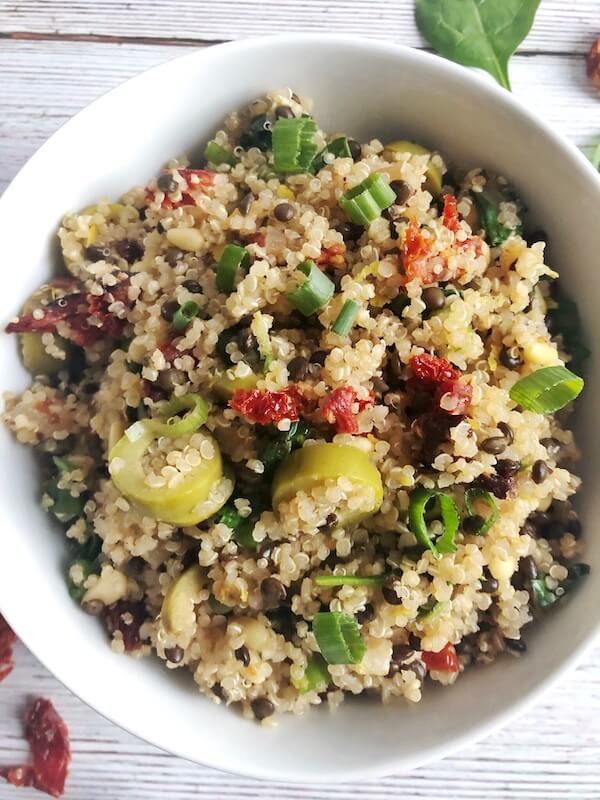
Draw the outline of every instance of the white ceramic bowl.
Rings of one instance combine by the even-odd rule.
[[[325,130],[346,131],[359,139],[413,137],[439,149],[450,161],[496,169],[513,181],[551,238],[551,261],[561,269],[564,282],[578,300],[591,342],[600,340],[598,255],[600,251],[600,179],[576,148],[556,135],[508,93],[479,76],[439,58],[391,44],[350,37],[294,35],[237,42],[195,52],[144,73],[96,101],[57,132],[26,165],[0,201],[0,262],[3,267],[0,319],[9,320],[27,295],[50,275],[55,257],[55,232],[63,214],[142,183],[173,155],[192,151],[208,139],[225,114],[270,89],[288,85],[315,98],[315,115]],[[513,718],[530,700],[582,655],[599,626],[600,584],[595,577],[600,566],[600,538],[594,534],[600,514],[600,491],[584,491],[581,510],[588,537],[586,558],[595,570],[581,589],[527,634],[530,649],[523,659],[502,658],[490,667],[472,670],[449,689],[427,687],[423,701],[415,706],[350,699],[335,715],[318,709],[300,718],[282,717],[276,730],[264,730],[199,696],[188,674],[167,672],[155,658],[140,661],[113,654],[97,621],[83,614],[70,600],[63,583],[63,539],[39,507],[37,475],[31,453],[0,430],[2,530],[0,534],[0,608],[23,641],[54,674],[87,703],[124,728],[170,752],[217,768],[263,778],[308,782],[350,780],[411,768],[445,755]],[[591,478],[599,474],[598,426],[592,411],[600,392],[598,358],[593,356],[584,399],[577,407],[577,422],[585,452],[584,473]],[[18,360],[15,339],[0,336],[0,371],[3,389],[23,389],[29,381]]]

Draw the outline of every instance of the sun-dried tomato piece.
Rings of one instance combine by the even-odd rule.
[[[111,637],[117,631],[122,634],[125,651],[129,653],[140,648],[144,642],[141,637],[140,632],[141,625],[149,618],[143,602],[134,602],[121,600],[106,609],[103,614],[106,627]]]
[[[338,268],[345,265],[344,253],[346,252],[346,245],[341,243],[336,243],[329,247],[323,248],[321,253],[315,262],[320,266],[332,266]]]
[[[242,414],[253,422],[263,425],[271,423],[275,424],[283,419],[298,420],[302,414],[308,410],[311,404],[308,398],[300,392],[297,386],[292,385],[281,391],[253,390],[236,390],[229,402],[230,407]]]
[[[6,678],[12,671],[14,666],[13,657],[13,647],[16,641],[16,636],[1,614],[0,616],[0,682]]]
[[[33,764],[7,768],[0,768],[0,776],[15,786],[28,786],[33,787],[54,797],[59,797],[63,795],[71,756],[68,728],[50,701],[44,698],[37,698],[28,710],[25,720],[25,734],[31,749]]]
[[[452,381],[442,381],[438,386],[435,392],[435,400],[441,409],[452,415],[463,415],[471,404],[472,398],[472,386],[457,379]]]
[[[258,232],[248,236],[247,239],[249,244],[257,244],[261,247],[264,248],[266,244],[266,234],[263,232]]]
[[[444,195],[444,204],[442,221],[444,226],[451,231],[455,233],[460,230],[460,224],[457,207],[457,201],[455,196],[450,194]]]
[[[157,348],[162,352],[166,360],[172,364],[175,359],[191,353],[191,350],[181,350],[177,348],[177,344],[175,340],[171,340],[164,343]]]
[[[428,267],[427,261],[431,254],[431,241],[425,237],[423,229],[419,227],[415,221],[411,220],[406,228],[403,251],[403,262],[406,279],[409,282],[417,277],[422,283],[431,283],[435,278],[432,269]]]
[[[460,373],[447,359],[426,353],[411,357],[409,364],[414,376],[420,382],[420,388],[427,390],[432,390],[436,388],[438,384],[444,381],[454,381],[459,377]]]
[[[320,414],[326,421],[335,426],[338,433],[358,433],[358,428],[357,414],[365,408],[373,404],[374,398],[372,392],[367,399],[359,399],[356,390],[349,386],[343,386],[335,389],[320,402]]]
[[[422,659],[429,670],[440,671],[454,673],[459,671],[459,659],[453,644],[449,643],[439,652],[425,651],[422,654]]]

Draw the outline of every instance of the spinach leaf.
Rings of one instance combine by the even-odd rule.
[[[499,202],[496,202],[492,194],[485,190],[473,194],[474,199],[478,209],[482,227],[484,228],[489,245],[495,247],[500,245],[510,236],[521,232],[520,228],[514,230],[504,225],[498,221]]]
[[[270,127],[268,124],[269,121],[265,113],[253,118],[249,124],[247,131],[242,134],[239,142],[241,147],[248,149],[255,146],[264,152],[271,148],[272,140],[272,135]]]
[[[506,89],[511,90],[508,72],[508,60],[530,31],[540,0],[416,0],[415,13],[417,26],[424,37],[440,54],[465,66],[477,67],[486,70]]]

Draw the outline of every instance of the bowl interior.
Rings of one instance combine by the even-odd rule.
[[[579,303],[590,342],[600,339],[599,284],[600,231],[596,217],[600,201],[600,181],[582,157],[519,107],[508,94],[462,69],[432,56],[383,43],[344,37],[287,36],[232,44],[190,54],[142,75],[97,101],[58,132],[29,162],[0,201],[0,256],[4,269],[4,289],[0,296],[0,319],[9,320],[25,297],[53,271],[55,231],[64,212],[88,205],[103,196],[114,197],[153,174],[170,156],[192,151],[209,138],[226,113],[270,89],[288,85],[315,99],[315,116],[326,130],[348,132],[358,138],[415,138],[440,150],[451,162],[493,168],[512,180],[551,239],[551,260],[562,272],[564,284]],[[63,587],[63,539],[38,506],[38,488],[33,458],[0,429],[0,504],[5,511],[0,546],[0,607],[28,646],[69,688],[115,722],[163,748],[202,763],[258,777],[308,781],[341,780],[415,766],[445,754],[504,719],[575,657],[598,627],[600,584],[593,578],[527,636],[531,646],[526,658],[501,660],[462,678],[451,690],[428,690],[419,706],[350,700],[335,715],[319,710],[300,718],[281,718],[275,731],[258,728],[197,695],[191,677],[168,672],[152,658],[141,662],[112,654],[97,621],[80,613]],[[585,452],[585,475],[598,474],[597,428],[592,411],[598,391],[598,358],[593,354],[584,398],[577,409],[577,425]],[[19,362],[14,337],[0,337],[0,368],[3,389],[23,390],[28,380]],[[593,531],[600,514],[600,493],[583,492],[581,510],[588,537],[586,560],[600,568],[600,541]]]

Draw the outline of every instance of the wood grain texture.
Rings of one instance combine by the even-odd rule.
[[[0,116],[0,188],[4,187],[33,152],[64,122],[99,95],[140,71],[190,51],[183,45],[118,44],[110,43],[58,41],[29,41],[0,39],[0,107],[3,112]],[[559,131],[581,145],[590,145],[600,137],[600,92],[594,89],[586,77],[583,57],[576,55],[546,55],[533,56],[524,55],[513,58],[511,72],[515,94]]]
[[[252,0],[163,0],[134,0],[125,4],[119,0],[79,0],[71,3],[60,0],[31,0],[27,2],[7,2],[3,0],[0,6],[3,11],[1,29],[8,32],[32,32],[46,34],[87,34],[213,42],[255,35],[285,32],[347,32],[395,40],[411,46],[422,46],[423,42],[414,24],[412,0]],[[522,49],[529,52],[585,52],[600,30],[600,4],[592,0],[542,0],[535,24]]]
[[[267,800],[354,800],[358,795],[363,800],[511,800],[597,800],[600,795],[600,724],[596,718],[600,704],[600,673],[595,665],[600,657],[600,649],[539,704],[506,729],[448,759],[405,775],[392,776],[359,784],[307,787],[297,784],[265,783],[228,775],[182,761],[149,746],[113,726],[74,697],[51,677],[20,644],[16,651],[17,669],[0,688],[0,765],[19,762],[26,754],[18,718],[32,693],[50,696],[70,726],[74,757],[65,800],[237,800],[256,798]],[[25,789],[18,792],[0,784],[0,800],[40,800],[40,795]]]
[[[184,762],[145,744],[107,722],[60,685],[21,645],[17,645],[17,669],[0,688],[0,765],[17,763],[27,755],[19,720],[30,696],[51,696],[70,726],[73,744],[73,763],[65,800],[247,800],[258,797],[272,800],[389,800],[600,800],[600,647],[536,706],[508,728],[449,759],[411,773],[356,785],[309,787],[259,782],[227,775]],[[139,71],[186,52],[193,46],[244,36],[285,31],[330,31],[358,33],[423,46],[413,22],[413,0],[167,0],[99,0],[12,2],[0,1],[0,165],[0,192],[32,153],[66,120],[96,97]],[[600,139],[600,94],[591,88],[585,76],[583,55],[600,29],[600,0],[543,0],[533,30],[510,67],[515,94],[559,131],[583,147]],[[0,800],[40,800],[40,794],[0,784]]]

